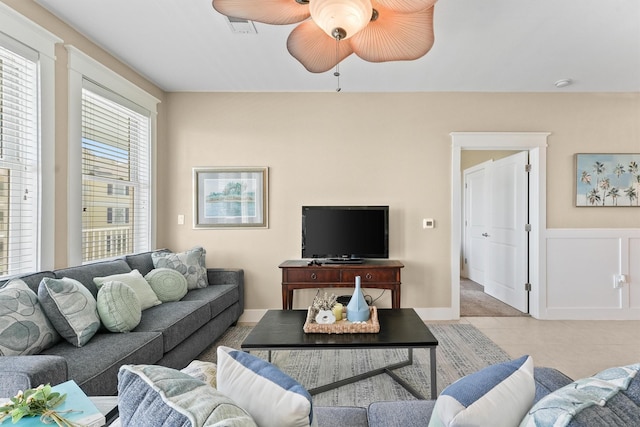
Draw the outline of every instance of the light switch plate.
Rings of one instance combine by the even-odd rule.
[[[435,228],[435,220],[431,218],[427,218],[423,219],[423,227],[424,229],[431,228]]]

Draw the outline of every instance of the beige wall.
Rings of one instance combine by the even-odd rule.
[[[207,265],[245,268],[248,309],[275,308],[281,306],[279,263],[288,258],[300,258],[300,206],[307,204],[390,204],[390,257],[404,261],[402,305],[417,307],[445,307],[450,305],[449,241],[450,237],[450,131],[550,131],[548,154],[548,226],[555,228],[640,227],[640,211],[632,209],[579,209],[574,207],[574,154],[578,152],[640,152],[640,94],[491,94],[473,93],[354,94],[341,93],[174,93],[166,95],[167,136],[159,152],[159,244],[179,251],[200,243],[207,249]],[[269,229],[193,230],[190,223],[177,226],[177,215],[192,216],[192,166],[266,166],[270,167]],[[436,218],[436,229],[422,230],[421,218]],[[312,296],[302,294],[293,301],[299,308],[308,304]],[[382,300],[382,305],[391,305],[388,294]]]

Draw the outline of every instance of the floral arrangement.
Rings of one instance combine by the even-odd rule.
[[[317,294],[312,304],[313,311],[317,313],[321,310],[331,310],[336,303],[337,297],[334,293],[329,296],[325,291],[324,297],[319,297]]]
[[[40,416],[40,421],[45,424],[56,424],[60,427],[77,427],[78,425],[66,419],[58,412],[53,409],[64,402],[67,395],[52,391],[50,384],[37,386],[37,388],[29,389],[23,392],[19,391],[17,395],[11,398],[10,401],[5,403],[0,406],[0,424],[10,417],[14,424],[24,417],[36,416]]]

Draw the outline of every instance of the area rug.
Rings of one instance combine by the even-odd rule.
[[[407,359],[407,351],[402,349],[346,350],[328,350],[319,351],[307,350],[284,350],[271,353],[273,363],[308,389]],[[456,380],[491,364],[509,360],[509,355],[473,326],[468,324],[453,324],[437,323],[427,325],[439,342],[436,352],[438,393]],[[385,400],[415,400],[413,396],[386,374],[383,374],[313,396],[314,404],[318,406],[354,406],[367,407],[371,402]],[[416,349],[413,355],[413,364],[393,371],[428,398],[430,393],[429,354],[428,349]],[[216,347],[222,345],[239,349],[241,343],[251,330],[252,326],[237,326],[229,329],[224,335],[201,354],[198,359],[212,362],[216,362]],[[258,357],[267,358],[267,351],[251,352]]]

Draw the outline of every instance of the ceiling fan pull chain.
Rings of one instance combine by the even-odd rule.
[[[341,37],[337,36],[335,37],[336,41],[336,66],[334,74],[337,78],[337,85],[336,92],[340,92],[341,91],[340,82],[339,61],[339,46],[340,38]]]

